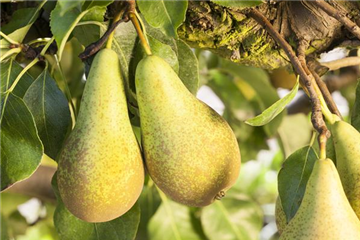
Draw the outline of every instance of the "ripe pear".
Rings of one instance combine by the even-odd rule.
[[[350,205],[343,190],[339,175],[332,160],[328,159],[321,159],[316,161],[312,172],[308,181],[302,202],[296,214],[286,227],[279,240],[337,240],[341,239],[352,240],[358,240],[360,236],[360,222]]]
[[[287,224],[286,216],[282,206],[281,200],[279,196],[278,196],[276,200],[275,207],[275,218],[278,231],[280,235],[281,235],[285,228]]]
[[[360,220],[360,134],[354,127],[347,123],[343,121],[337,121],[331,126],[331,130],[333,137],[337,163],[337,167],[345,192],[348,198],[351,205]]]
[[[109,49],[102,49],[94,59],[86,83],[76,124],[69,136],[59,156],[59,162],[57,179],[60,195],[66,207],[77,217],[88,222],[103,222],[111,220],[120,216],[129,210],[134,204],[138,198],[142,189],[144,181],[144,168],[139,147],[133,132],[129,119],[126,99],[117,54]]]
[[[148,56],[139,62],[137,67],[135,81],[141,122],[142,142],[147,170],[155,183],[162,191],[175,201],[190,206],[200,207],[208,205],[216,199],[220,199],[235,182],[238,177],[241,163],[240,152],[236,138],[226,121],[217,113],[190,93],[168,63],[156,56]]]

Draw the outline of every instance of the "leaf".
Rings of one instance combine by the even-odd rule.
[[[0,239],[5,240],[9,240],[8,229],[8,225],[6,220],[4,216],[2,215],[4,214],[1,214],[0,225]]]
[[[24,97],[24,101],[34,117],[39,136],[44,146],[45,153],[53,159],[55,159],[62,146],[63,142],[71,124],[71,117],[68,103],[66,98],[49,74],[46,68],[28,89]]]
[[[221,60],[221,69],[223,69],[234,75],[234,76],[240,80],[236,80],[242,83],[238,85],[238,86],[245,96],[250,95],[249,97],[252,101],[255,110],[260,113],[277,101],[279,97],[275,88],[270,83],[268,74],[263,70],[259,68],[244,66],[239,65],[228,61]],[[265,131],[268,136],[273,136],[277,134],[277,130],[280,125],[285,113],[284,111],[283,113],[278,115],[275,119],[268,124],[263,127]],[[250,86],[254,91],[249,91],[249,89],[246,85]],[[245,81],[248,84],[244,84]]]
[[[38,6],[37,8],[23,8],[16,11],[12,14],[11,19],[11,20],[7,25],[3,26],[1,30],[6,34],[12,39],[20,43],[22,42],[30,28],[37,18],[38,18],[40,10],[46,1],[42,1]],[[3,44],[7,41],[2,39],[0,43]]]
[[[261,4],[263,2],[259,0],[251,0],[253,1],[245,0],[213,0],[211,1],[222,6],[229,7],[240,8],[253,7]]]
[[[312,147],[307,146],[298,150],[288,157],[284,163],[282,168],[279,173],[278,178],[278,186],[279,194],[284,211],[288,222],[293,218],[297,211],[301,203],[305,191],[306,185],[312,171],[314,164],[318,157]]]
[[[86,0],[59,0],[58,2],[61,7],[61,11],[60,14],[63,15],[69,10],[76,7],[81,7],[85,1]]]
[[[88,223],[77,218],[68,211],[60,198],[57,187],[56,178],[56,174],[55,174],[52,182],[53,188],[57,196],[58,204],[54,216],[54,223],[61,240],[102,240],[106,239],[117,240],[134,240],[138,227],[140,219],[140,210],[138,202],[126,213],[120,217],[108,222],[96,223]]]
[[[263,224],[263,216],[262,211],[259,205],[244,195],[240,195],[236,197],[227,197],[227,196],[220,201],[216,201],[203,209],[201,217],[202,225],[205,233],[210,240],[229,239],[259,239],[259,234]]]
[[[174,202],[170,200],[161,192],[159,192],[162,200],[162,203],[150,221],[148,228],[149,239],[154,240],[162,240],[166,239],[179,240],[196,240],[201,238],[194,229],[191,223],[190,210],[189,208],[183,205]]]
[[[34,120],[29,110],[26,106],[22,99],[11,93],[1,94],[1,107],[2,105],[1,123],[1,190],[5,189],[16,182],[29,177],[36,169],[40,163],[43,152],[43,146],[38,136]]]
[[[137,239],[149,239],[147,230],[148,228],[148,224],[150,220],[153,216],[157,210],[161,203],[161,200],[158,192],[152,180],[149,179],[147,185],[145,185],[141,194],[138,201],[140,206],[141,212],[140,224],[139,227],[137,235]]]
[[[360,82],[359,80],[357,85],[356,92],[356,98],[354,106],[352,110],[351,124],[360,132]]]
[[[253,118],[246,121],[246,123],[252,126],[262,126],[268,123],[272,120],[283,111],[288,103],[296,96],[299,86],[299,82],[298,80],[291,92],[281,99],[276,102],[268,108],[265,110],[259,115]]]
[[[183,0],[174,1],[160,0],[138,0],[137,4],[141,12],[146,20],[152,27],[159,28],[167,35],[172,37],[177,38],[177,29],[185,19],[187,7],[188,7],[188,2]]]
[[[15,60],[11,58],[7,62],[3,62],[2,61],[0,71],[1,69],[1,93],[3,93],[10,88],[12,84],[23,69]],[[19,82],[17,84],[13,91],[13,94],[17,95],[17,96],[22,98],[25,94],[28,88],[33,82],[34,81],[31,75],[27,72],[21,77],[21,78]]]
[[[279,137],[280,135],[281,145],[283,150],[286,158],[298,149],[303,147],[307,145],[311,139],[312,127],[311,123],[306,115],[302,113],[291,115],[284,116],[282,123],[278,129]]]
[[[199,66],[198,61],[193,51],[192,50],[183,40],[180,39],[176,41],[176,42],[178,50],[179,72],[179,76],[182,81],[189,91],[195,95],[196,95],[197,92],[199,87]]]
[[[75,27],[78,22],[87,14],[88,14],[93,15],[92,17],[87,19],[88,21],[92,19],[97,20],[105,13],[106,6],[113,1],[93,1],[87,4],[87,8],[83,8],[81,11],[79,8],[72,8],[67,10],[66,13],[63,13],[63,6],[58,2],[55,8],[51,13],[50,20],[50,24],[51,30],[55,38],[56,42],[58,46],[58,52],[59,60],[61,60],[63,50],[68,39],[71,33]],[[93,11],[99,13],[94,15]],[[99,8],[102,9],[99,12]]]

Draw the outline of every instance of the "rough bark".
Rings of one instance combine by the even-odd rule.
[[[227,8],[208,1],[190,1],[185,23],[179,28],[178,32],[180,37],[188,42],[191,46],[201,48],[208,49],[221,56],[234,62],[247,65],[255,66],[267,69],[274,69],[289,65],[289,61],[285,54],[261,26],[245,15],[246,9]],[[305,54],[317,54],[334,48],[346,40],[356,39],[337,20],[329,16],[322,10],[314,6],[311,2],[299,1],[281,1],[273,3],[263,3],[257,7],[270,21],[292,46],[296,50],[299,40],[307,40],[310,44]],[[332,1],[331,4],[342,12],[346,13],[349,18],[356,22],[360,22],[360,8],[358,3],[347,1],[338,2]]]

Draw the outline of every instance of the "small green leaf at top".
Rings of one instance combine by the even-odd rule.
[[[227,7],[240,8],[253,7],[261,4],[263,2],[260,0],[213,0],[211,1],[219,5]]]
[[[62,201],[58,191],[56,179],[56,174],[55,174],[52,181],[52,185],[57,198],[57,205],[54,216],[54,224],[61,240],[108,240],[131,240],[135,239],[140,219],[140,210],[138,202],[126,213],[120,217],[108,222],[96,223],[88,223],[77,218],[69,212]]]
[[[43,146],[38,136],[36,126],[32,115],[22,99],[11,93],[1,93],[1,100],[1,162],[0,166],[1,170],[1,191],[18,181],[28,178],[36,170],[40,163],[43,152]]]
[[[142,14],[146,20],[152,27],[161,29],[165,34],[171,37],[177,38],[177,29],[183,22],[185,20],[186,12],[188,5],[188,1],[182,0],[175,1],[159,0],[138,0],[137,4]]]
[[[206,235],[210,240],[229,239],[259,239],[259,234],[263,224],[263,214],[260,206],[255,202],[245,195],[239,195],[237,196],[225,196],[222,200],[217,200],[209,206],[203,208],[201,216],[201,220],[204,231]]]
[[[288,222],[294,217],[300,205],[305,192],[306,186],[316,160],[319,158],[311,146],[306,146],[296,151],[288,157],[284,163],[282,168],[279,173],[278,178],[278,189],[283,209],[285,213]]]
[[[45,153],[53,159],[55,159],[62,146],[62,144],[68,131],[71,126],[71,117],[68,103],[66,98],[49,74],[46,68],[38,77],[29,88],[24,96],[24,100],[30,111],[34,117],[40,139],[41,139],[44,146]]]
[[[356,90],[356,98],[354,106],[352,110],[351,124],[360,132],[360,81],[358,81],[358,84]]]
[[[287,104],[291,102],[292,99],[296,96],[299,86],[299,81],[297,81],[297,82],[291,91],[291,92],[281,99],[276,102],[268,108],[261,113],[261,114],[253,118],[246,121],[246,123],[252,126],[262,126],[268,123],[272,120],[284,110]]]

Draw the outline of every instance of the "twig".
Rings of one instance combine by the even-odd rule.
[[[360,39],[360,27],[354,22],[349,19],[346,15],[335,8],[326,2],[322,0],[316,0],[311,2],[313,3],[313,4],[320,8],[330,16],[334,18],[340,22],[353,34],[359,39]]]
[[[316,72],[312,69],[310,69],[310,70],[316,81],[317,85],[318,85],[325,100],[327,105],[332,113],[337,115],[341,120],[342,118],[341,114],[339,111],[333,99],[329,90],[328,90],[327,86]]]
[[[94,42],[87,46],[83,52],[79,55],[79,58],[83,61],[85,60],[99,51],[103,45],[107,40],[112,33],[119,24],[127,20],[123,18],[116,22],[111,25],[111,26],[98,41]]]
[[[324,62],[320,63],[321,65],[326,67],[329,68],[330,71],[335,70],[346,67],[353,66],[359,66],[360,64],[360,57],[347,57],[345,58],[336,60],[327,62]]]
[[[267,31],[282,48],[285,52],[290,60],[295,69],[296,72],[300,75],[302,84],[307,90],[310,96],[313,108],[312,121],[314,128],[321,134],[325,134],[328,138],[330,134],[326,127],[325,123],[322,117],[320,101],[314,88],[312,81],[308,75],[303,68],[301,63],[291,47],[281,35],[275,30],[271,24],[267,19],[262,13],[255,9],[249,9],[247,15],[255,20],[267,30]]]

